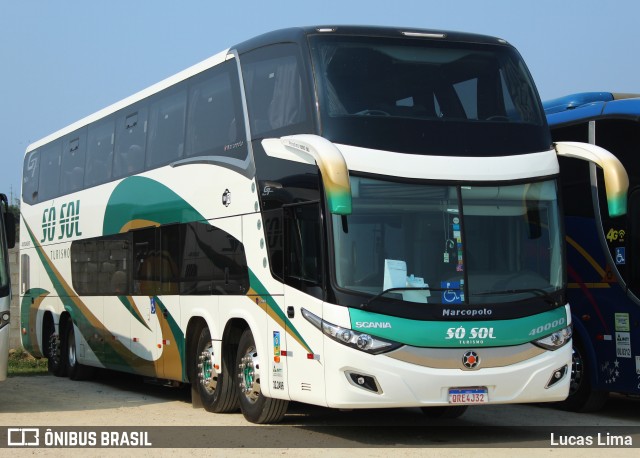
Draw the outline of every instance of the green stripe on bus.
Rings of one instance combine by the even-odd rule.
[[[351,324],[353,329],[361,332],[409,345],[420,347],[451,348],[468,347],[492,347],[516,345],[526,343],[550,334],[567,326],[566,310],[564,306],[536,315],[507,320],[457,321],[421,321],[378,314],[357,309],[350,309]]]

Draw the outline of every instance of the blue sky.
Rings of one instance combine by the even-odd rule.
[[[0,168],[0,192],[19,196],[23,155],[28,144],[245,39],[267,31],[291,26],[325,24],[358,24],[440,29],[480,33],[504,38],[517,47],[527,63],[543,100],[581,91],[640,92],[637,23],[640,12],[640,3],[636,0],[532,0],[527,2],[515,0],[322,0],[315,2],[300,0],[252,1],[188,0],[0,0],[0,141],[2,164]]]

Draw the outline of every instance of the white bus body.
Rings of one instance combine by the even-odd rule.
[[[249,421],[260,423],[280,421],[290,400],[337,408],[422,406],[426,412],[461,413],[469,404],[558,401],[567,397],[571,359],[571,316],[563,294],[566,284],[557,191],[558,162],[535,88],[517,52],[502,40],[474,35],[375,28],[340,27],[282,30],[245,42],[42,140],[27,148],[23,180],[21,263],[21,322],[23,345],[34,355],[48,357],[51,372],[78,380],[100,366],[193,385],[194,400],[214,412],[241,410]]]

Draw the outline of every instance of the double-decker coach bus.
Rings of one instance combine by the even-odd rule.
[[[554,140],[589,142],[605,148],[614,154],[626,169],[629,179],[629,212],[623,216],[611,217],[608,213],[602,172],[584,163],[562,158],[560,162],[565,215],[568,269],[568,285],[567,296],[571,305],[574,325],[572,381],[568,398],[563,404],[567,409],[579,411],[594,411],[604,406],[608,393],[613,392],[635,395],[640,394],[640,244],[640,163],[637,158],[640,145],[640,94],[616,94],[600,92],[574,94],[545,102],[544,106]]]
[[[10,323],[11,283],[9,265],[8,248],[13,248],[15,243],[15,219],[13,214],[9,210],[8,200],[6,194],[0,194],[0,381],[4,381],[7,376],[8,357],[9,349]]]
[[[450,32],[341,26],[298,28],[277,31],[246,41],[27,147],[22,189],[21,320],[23,345],[34,355],[48,357],[50,370],[56,375],[82,379],[98,366],[192,385],[193,400],[213,412],[241,411],[251,423],[279,422],[290,400],[336,408],[422,407],[426,414],[458,416],[469,404],[559,401],[567,396],[571,358],[571,318],[565,296],[563,233],[558,201],[558,153],[597,161],[609,154],[591,145],[553,145],[538,93],[518,52],[503,39]],[[615,162],[605,160],[614,210],[624,212],[626,190]]]

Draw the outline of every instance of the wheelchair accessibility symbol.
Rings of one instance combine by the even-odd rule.
[[[618,265],[622,265],[626,263],[626,260],[625,247],[617,247],[615,250],[615,263]]]
[[[457,303],[462,303],[462,294],[459,292],[454,291],[450,290],[447,290],[442,293],[443,302],[452,304]]]

